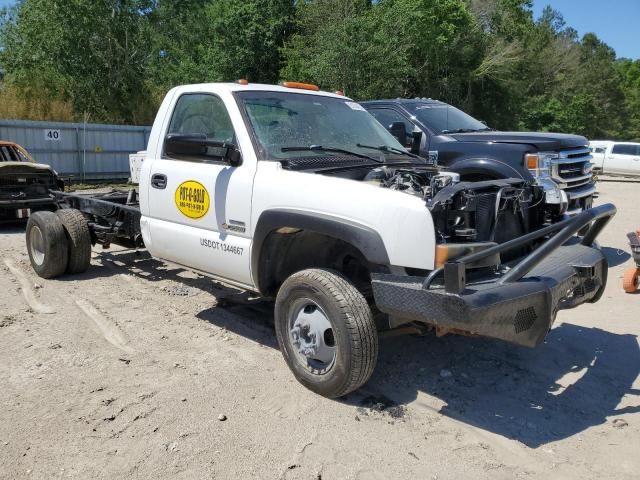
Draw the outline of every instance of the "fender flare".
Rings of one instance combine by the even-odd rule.
[[[287,209],[271,209],[261,213],[254,231],[251,253],[251,270],[254,283],[260,288],[258,283],[260,259],[264,242],[271,233],[279,228],[285,227],[296,228],[328,236],[349,243],[359,250],[365,259],[372,264],[389,265],[389,257],[383,241],[378,232],[364,225],[345,219],[326,214],[314,212],[304,212]]]
[[[521,178],[528,181],[532,178],[528,171],[525,173],[520,169],[514,167],[503,161],[487,157],[482,158],[463,158],[455,161],[448,165],[449,169],[461,175],[470,174],[480,174],[494,176],[499,179],[506,178]]]

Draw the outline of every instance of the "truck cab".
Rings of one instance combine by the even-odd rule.
[[[555,218],[578,213],[592,205],[596,189],[591,170],[592,158],[587,139],[582,136],[552,133],[512,132],[497,131],[462,111],[441,101],[423,98],[411,99],[393,99],[362,102],[363,106],[406,147],[460,174],[463,180],[481,180],[516,177],[535,182],[544,188],[547,193],[546,203],[557,206]]]

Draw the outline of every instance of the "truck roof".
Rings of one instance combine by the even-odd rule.
[[[255,83],[250,82],[246,84],[227,82],[222,82],[218,83],[206,83],[200,84],[182,85],[175,88],[178,92],[187,92],[197,90],[205,91],[214,93],[246,91],[269,91],[274,92],[297,93],[320,96],[331,97],[350,100],[348,97],[324,91],[311,90],[300,88],[287,87],[280,85],[275,85]]]
[[[366,105],[383,104],[394,103],[403,105],[418,104],[432,104],[447,105],[446,103],[441,101],[429,98],[414,98],[410,99],[406,98],[398,98],[394,99],[385,99],[365,101],[360,102],[361,104]]]

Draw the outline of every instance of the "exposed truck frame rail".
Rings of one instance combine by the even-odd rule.
[[[110,244],[114,243],[131,248],[137,248],[144,247],[140,227],[141,212],[137,203],[137,195],[134,189],[128,192],[117,191],[103,194],[86,194],[66,193],[55,191],[51,191],[58,208],[71,208],[79,210],[86,216],[93,243],[102,244],[104,248],[109,248]]]

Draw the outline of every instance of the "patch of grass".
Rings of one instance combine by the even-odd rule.
[[[127,190],[135,186],[129,183],[123,182],[98,182],[96,183],[73,183],[66,186],[66,191],[82,191],[89,190],[106,189],[110,189]]]

